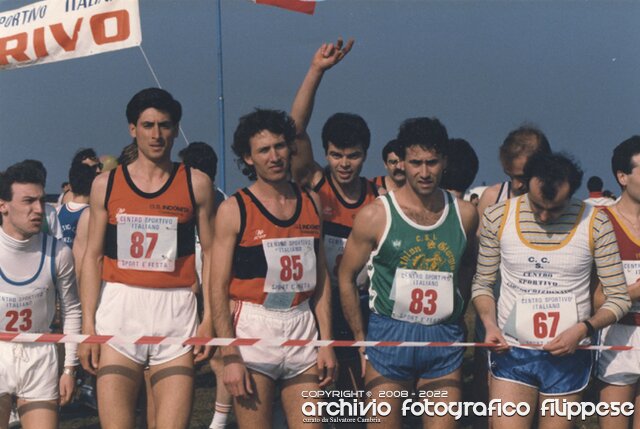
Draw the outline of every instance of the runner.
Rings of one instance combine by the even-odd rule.
[[[619,320],[629,308],[630,304],[613,229],[606,215],[571,197],[581,184],[582,172],[578,166],[565,156],[557,154],[538,154],[531,157],[524,168],[524,177],[529,193],[491,207],[484,214],[477,269],[473,285],[473,302],[486,330],[485,342],[494,343],[498,346],[489,353],[491,366],[490,398],[504,401],[527,402],[532,410],[549,397],[560,400],[579,401],[589,379],[592,363],[592,352],[576,349],[579,343],[587,343],[595,331]],[[494,429],[532,426],[536,412],[523,416],[493,416],[492,421]],[[592,316],[590,286],[592,267],[594,263],[606,297],[602,306]],[[548,413],[539,417],[539,427],[568,428],[574,424],[565,417]],[[493,288],[499,267],[501,276],[500,295],[496,305]],[[519,343],[544,344],[543,351],[513,347]]]
[[[463,314],[475,263],[475,239],[478,217],[474,206],[458,199],[438,187],[446,162],[448,139],[446,129],[437,119],[416,118],[405,121],[400,127],[398,141],[406,175],[406,184],[398,190],[381,197],[358,213],[345,250],[340,270],[340,290],[344,313],[356,339],[371,341],[436,341],[447,342],[464,340]],[[366,389],[372,392],[371,398],[390,403],[391,414],[383,419],[382,427],[376,423],[370,427],[402,428],[402,395],[382,396],[384,392],[438,391],[445,392],[443,401],[460,401],[462,397],[461,367],[464,348],[435,348],[373,347],[366,350]],[[357,275],[367,263],[369,272],[371,316],[366,330],[359,306],[356,284]],[[424,415],[424,426],[456,427],[453,415],[435,418]],[[429,282],[433,287],[415,287]]]
[[[587,203],[594,206],[609,206],[615,204],[615,199],[610,198],[603,195],[603,182],[601,178],[597,176],[593,176],[588,179],[587,184],[587,188],[589,193],[589,197],[583,201]]]
[[[291,154],[296,134],[293,120],[281,111],[257,109],[241,118],[234,135],[233,150],[243,165],[243,173],[256,183],[239,191],[220,205],[217,216],[212,257],[212,283],[215,331],[221,337],[258,338],[331,339],[330,292],[321,240],[320,209],[319,197],[288,181]],[[222,347],[225,370],[224,380],[228,391],[235,399],[234,408],[240,428],[271,427],[275,386],[279,382],[283,407],[289,428],[319,428],[321,423],[304,423],[301,408],[306,399],[301,395],[301,391],[316,391],[333,381],[335,357],[331,348],[257,346],[248,347]],[[233,300],[233,323],[229,309],[229,299]]]
[[[352,227],[354,217],[361,208],[375,199],[378,194],[375,185],[360,175],[370,143],[370,131],[363,117],[349,113],[337,113],[331,116],[324,125],[322,132],[322,142],[328,166],[323,169],[313,158],[311,143],[306,130],[312,113],[315,96],[324,73],[342,60],[352,47],[353,40],[344,45],[339,38],[336,44],[324,44],[316,51],[309,69],[296,95],[292,108],[292,116],[296,124],[296,154],[292,160],[293,177],[298,184],[310,186],[320,197],[323,209],[322,213],[324,246],[332,289],[332,323],[334,340],[352,340],[352,335],[342,313],[338,289],[338,269],[346,241]],[[360,360],[356,350],[351,348],[337,348],[336,353],[339,363],[339,372],[336,384],[338,390],[362,390],[364,386],[361,374]],[[366,272],[363,272],[358,283],[360,289],[363,310],[367,316]]]
[[[83,333],[88,334],[103,334],[129,336],[153,335],[166,336],[212,336],[210,305],[205,305],[203,321],[198,325],[195,296],[190,288],[196,280],[195,263],[195,230],[197,226],[205,260],[209,256],[213,202],[212,183],[206,174],[170,161],[171,149],[179,128],[181,105],[166,91],[154,87],[139,92],[131,99],[126,110],[130,133],[137,141],[138,155],[135,161],[97,177],[91,190],[89,227],[90,233],[81,274],[81,296],[83,307]],[[137,346],[129,344],[89,345],[84,344],[79,347],[83,368],[98,375],[97,391],[100,421],[103,428],[133,428],[135,424],[135,402],[142,378],[143,368],[148,364],[156,412],[156,428],[184,428],[188,426],[192,403],[194,354],[196,362],[209,358],[210,348],[195,348],[172,345]],[[203,290],[205,303],[210,303],[209,287]],[[204,277],[208,276],[206,263]]]
[[[620,144],[614,149],[611,163],[614,176],[622,190],[621,198],[614,206],[602,209],[609,215],[617,239],[629,293],[633,302],[630,312],[617,323],[604,329],[601,335],[601,344],[606,345],[628,345],[640,348],[640,305],[637,301],[640,297],[640,222],[640,166],[640,136],[633,136]],[[614,401],[635,403],[636,411],[640,406],[640,351],[602,351],[598,364],[598,377],[600,381],[600,401],[609,403]],[[621,415],[616,417],[604,416],[599,419],[601,429],[613,429],[631,427],[628,417]],[[595,298],[595,305],[600,306],[604,300],[602,289],[597,288]],[[637,413],[633,418],[633,427],[640,427],[640,418]]]
[[[40,232],[44,217],[44,177],[39,169],[31,164],[22,162],[11,166],[0,175],[0,212],[2,219],[0,230],[0,331],[15,334],[25,332],[44,333],[49,332],[55,311],[55,290],[59,293],[64,321],[64,334],[76,334],[80,332],[81,312],[78,298],[71,250],[55,238]],[[68,404],[74,392],[76,366],[78,362],[75,344],[66,344],[63,375],[59,378],[56,345],[0,342],[0,427],[7,427],[14,397],[16,398],[22,427],[26,429],[53,429],[58,427],[58,405]]]
[[[395,139],[390,141],[383,147],[382,154],[383,163],[388,175],[384,176],[378,176],[373,179],[372,180],[377,187],[385,189],[386,191],[397,190],[404,184],[406,179],[403,165],[398,155],[397,140]]]

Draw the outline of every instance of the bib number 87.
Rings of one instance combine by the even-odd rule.
[[[131,236],[131,240],[130,253],[131,257],[138,259],[143,257],[147,259],[151,257],[152,255],[158,239],[158,233],[146,233],[146,237],[142,232],[136,231]],[[145,242],[145,238],[149,238],[150,241],[145,254],[145,250],[144,246]]]
[[[560,312],[538,312],[533,315],[533,328],[535,337],[541,339],[551,337],[549,338],[555,337],[560,317]]]
[[[409,311],[413,314],[418,314],[423,313],[426,315],[433,315],[436,311],[437,307],[436,304],[436,300],[438,295],[436,290],[430,289],[423,290],[418,288],[412,290],[411,295],[411,301],[409,307]]]

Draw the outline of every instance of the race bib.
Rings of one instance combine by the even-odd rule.
[[[636,282],[640,277],[640,261],[630,260],[624,260],[622,261],[626,284],[630,285]],[[630,310],[632,312],[640,313],[640,302],[632,302],[632,306]]]
[[[316,255],[314,249],[314,239],[310,237],[303,237],[299,238],[267,239],[262,241],[268,269],[264,284],[264,293],[287,293],[306,292],[314,289],[316,280]]]
[[[0,331],[5,332],[14,333],[46,330],[51,323],[52,313],[48,307],[47,288],[39,288],[22,295],[11,294],[0,292]]]
[[[173,272],[175,268],[175,262],[177,255],[177,237],[178,221],[177,217],[157,216],[149,216],[126,214],[118,214],[117,218],[117,256],[118,268],[132,270],[150,271]]]
[[[542,344],[551,340],[560,333],[574,325],[578,322],[577,304],[574,294],[534,294],[529,295],[520,295],[516,300],[515,337],[522,343]]]
[[[324,244],[327,266],[332,286],[337,288],[338,284],[338,277],[339,269],[347,239],[330,235],[324,235]],[[356,286],[361,289],[367,286],[368,277],[366,265],[356,278]]]
[[[389,298],[395,301],[392,314],[392,318],[399,320],[427,325],[433,325],[441,322],[452,315],[454,307],[454,296],[453,273],[405,269],[397,268]]]

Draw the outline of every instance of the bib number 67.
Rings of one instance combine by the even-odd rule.
[[[559,321],[560,317],[560,312],[538,312],[533,315],[533,329],[535,337],[541,339],[548,338],[552,338],[556,336]]]

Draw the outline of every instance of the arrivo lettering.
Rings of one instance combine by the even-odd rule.
[[[37,59],[49,56],[46,41],[46,31],[50,32],[58,46],[68,52],[75,51],[79,33],[84,21],[82,17],[76,20],[73,30],[68,34],[64,26],[60,23],[34,29],[32,34],[25,32],[6,37],[0,39],[0,66],[8,65],[10,56],[17,62],[24,62],[32,60],[26,53],[31,42]],[[96,14],[89,19],[89,24],[93,41],[98,45],[124,41],[130,37],[130,19],[128,11],[124,9]],[[110,29],[116,28],[115,34],[108,34],[107,23],[111,20],[115,20],[115,25],[109,24]]]

